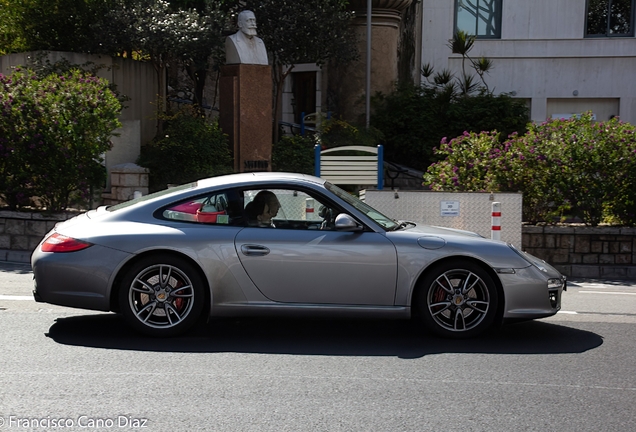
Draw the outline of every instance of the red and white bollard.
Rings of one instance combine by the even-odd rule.
[[[314,199],[312,198],[307,198],[306,201],[306,208],[305,210],[307,215],[315,213],[314,212]]]
[[[492,202],[492,220],[491,235],[491,239],[496,240],[501,240],[501,224],[500,220],[501,216],[501,202]]]

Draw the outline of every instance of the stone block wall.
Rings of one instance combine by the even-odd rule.
[[[548,262],[564,274],[571,277],[596,278],[636,279],[636,228],[631,227],[597,227],[575,226],[524,226],[522,232],[522,249]]]
[[[0,211],[0,261],[28,262],[31,253],[43,238],[58,222],[66,220],[79,214],[75,212],[64,212],[52,214],[37,213],[10,211]]]
[[[149,170],[132,163],[127,163],[112,167],[110,171],[110,180],[111,188],[110,193],[102,193],[103,205],[113,205],[133,199],[136,191],[146,196],[148,194],[149,176]]]

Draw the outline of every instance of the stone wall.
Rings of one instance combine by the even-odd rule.
[[[112,167],[110,171],[110,184],[111,182],[110,192],[102,194],[103,205],[112,205],[124,202],[132,199],[139,195],[147,195],[149,183],[149,170],[132,163],[126,163]]]
[[[56,223],[69,219],[77,215],[77,212],[64,212],[52,214],[37,213],[10,211],[0,211],[0,261],[25,262],[29,262],[31,253],[37,246],[44,236],[54,227]]]
[[[522,233],[522,249],[548,262],[564,274],[571,277],[613,279],[636,279],[636,228],[616,227],[556,226],[524,226]]]

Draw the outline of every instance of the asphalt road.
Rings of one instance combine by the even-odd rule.
[[[110,430],[181,431],[615,431],[636,430],[636,283],[572,281],[563,301],[563,312],[548,319],[506,326],[473,341],[440,340],[417,330],[409,322],[361,320],[278,320],[226,319],[213,321],[185,337],[166,340],[143,338],[131,332],[117,315],[83,311],[35,303],[30,297],[32,275],[28,266],[0,263],[0,431]]]

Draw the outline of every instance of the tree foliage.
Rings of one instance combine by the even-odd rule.
[[[167,0],[108,0],[108,10],[101,19],[95,22],[91,28],[101,36],[91,48],[106,53],[131,56],[151,61],[158,74],[158,95],[162,94],[166,84],[163,78],[166,66],[172,61],[180,61],[195,83],[195,103],[200,106],[203,98],[203,88],[208,71],[210,58],[214,52],[218,52],[223,42],[222,32],[227,18],[221,7],[223,2],[208,0],[195,3],[200,9],[195,8],[181,9],[173,7]]]
[[[24,12],[24,3],[13,0],[0,0],[0,55],[5,55],[14,52],[26,51],[26,44],[20,24],[19,25],[20,18]]]
[[[25,51],[44,50],[74,51],[78,52],[85,51],[90,45],[95,36],[91,28],[91,23],[95,21],[104,10],[98,0],[0,0],[0,54]]]

